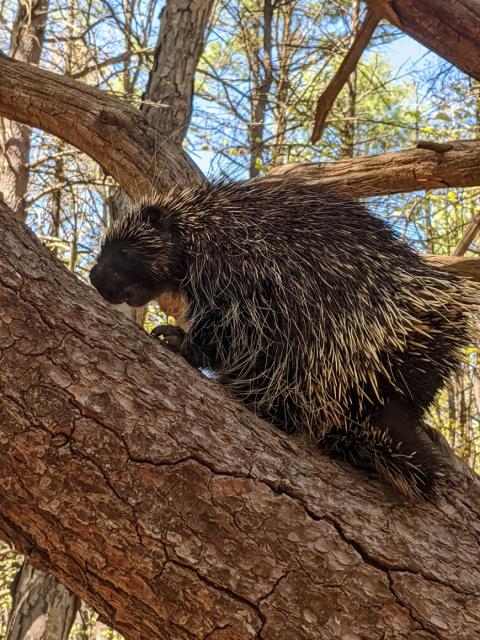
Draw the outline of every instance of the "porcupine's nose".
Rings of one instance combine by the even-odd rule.
[[[89,275],[90,281],[93,286],[101,293],[102,293],[101,288],[102,290],[102,282],[101,271],[97,263],[92,268]]]
[[[91,284],[94,286],[104,299],[113,304],[119,301],[117,300],[118,296],[115,290],[115,282],[112,282],[112,278],[107,278],[104,270],[100,268],[97,263],[91,270],[89,275]]]

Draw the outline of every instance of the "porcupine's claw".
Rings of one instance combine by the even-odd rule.
[[[156,338],[160,339],[163,344],[175,352],[179,352],[182,346],[185,334],[181,328],[175,325],[166,324],[155,327],[151,332],[151,335]]]
[[[208,368],[209,364],[204,355],[193,347],[185,338],[186,334],[179,326],[166,324],[157,326],[151,331],[151,335],[161,340],[162,343],[172,351],[179,354],[195,368]]]

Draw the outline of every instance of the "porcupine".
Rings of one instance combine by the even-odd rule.
[[[254,412],[289,433],[304,432],[327,453],[378,474],[408,496],[433,497],[437,478],[443,475],[442,459],[425,430],[424,415],[439,389],[461,360],[463,348],[469,343],[474,289],[453,275],[430,266],[397,237],[384,221],[370,213],[364,205],[320,188],[256,182],[208,183],[184,189],[176,188],[153,202],[139,204],[108,228],[97,263],[91,271],[91,281],[107,301],[139,306],[165,295],[185,301],[184,331],[167,325],[156,329],[170,347],[179,350],[192,365],[213,371],[218,381]]]

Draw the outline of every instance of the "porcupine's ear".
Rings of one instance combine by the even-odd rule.
[[[160,231],[170,232],[174,233],[174,224],[171,211],[161,206],[150,205],[146,205],[141,208],[140,215],[141,219],[151,224],[156,229]]]

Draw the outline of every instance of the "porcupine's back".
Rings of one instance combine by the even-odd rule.
[[[289,432],[308,431],[324,448],[364,467],[374,467],[406,493],[426,493],[438,463],[418,427],[423,413],[458,360],[468,340],[469,302],[465,285],[453,276],[430,267],[394,236],[389,228],[361,205],[330,193],[297,186],[269,186],[258,183],[206,185],[167,198],[163,206],[179,210],[190,254],[187,285],[191,317],[189,339],[197,346],[202,344],[220,381],[256,412]],[[425,475],[419,482],[405,475],[411,466],[413,475]]]

